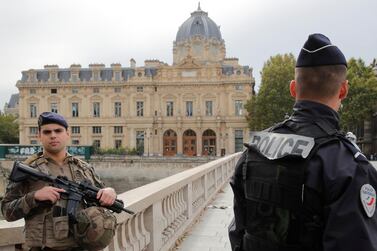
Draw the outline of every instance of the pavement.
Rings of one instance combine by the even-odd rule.
[[[176,249],[180,251],[230,251],[231,248],[228,236],[228,227],[233,217],[233,193],[229,184],[226,184],[222,190],[218,193],[213,201],[206,209],[200,217],[197,223],[192,226],[185,235],[181,243]]]
[[[226,184],[222,190],[218,193],[212,203],[208,206],[199,219],[185,234],[180,243],[175,250],[184,251],[231,251],[231,248],[228,236],[228,227],[233,217],[233,193],[229,184]],[[372,165],[377,168],[377,161],[371,161]]]

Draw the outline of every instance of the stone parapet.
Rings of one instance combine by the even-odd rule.
[[[138,188],[126,192],[119,195],[118,198],[124,201],[127,208],[135,212],[135,215],[130,215],[125,213],[117,214],[118,226],[113,242],[105,249],[110,251],[127,250],[147,250],[151,251],[158,250],[169,250],[201,213],[206,206],[229,179],[233,173],[235,165],[242,153],[236,153],[182,172]],[[0,232],[0,251],[5,250],[16,250],[23,242],[23,221],[17,221],[15,226],[10,226],[6,221],[0,221],[0,231],[9,232],[13,231],[12,238],[8,237]]]

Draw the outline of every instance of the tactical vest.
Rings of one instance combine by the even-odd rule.
[[[248,149],[247,157],[243,167],[244,192],[246,199],[246,232],[243,239],[243,250],[262,251],[314,251],[321,250],[321,238],[323,230],[322,200],[321,195],[305,187],[305,170],[310,160],[320,146],[335,141],[339,141],[339,133],[325,124],[320,122],[296,121],[289,119],[271,129],[267,132],[257,132],[251,134],[251,143],[247,145]],[[283,131],[284,133],[273,133],[276,131]]]
[[[25,242],[30,247],[47,247],[57,249],[65,249],[68,247],[76,247],[77,243],[70,228],[69,223],[68,216],[63,214],[62,216],[54,214],[58,213],[56,209],[63,211],[68,201],[61,199],[53,206],[46,203],[41,203],[37,208],[33,209],[27,217],[25,217]],[[89,179],[94,184],[98,187],[102,187],[102,184],[96,176],[91,166],[75,157],[70,156],[69,167],[71,171],[73,180],[79,182],[85,179]],[[51,175],[49,170],[48,161],[39,153],[28,158],[25,163],[33,167],[46,174]],[[31,191],[35,191],[49,184],[48,184],[43,181],[34,181],[30,182],[27,182],[28,190]]]

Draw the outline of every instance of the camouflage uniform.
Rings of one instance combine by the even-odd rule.
[[[78,246],[70,230],[68,222],[68,216],[63,213],[57,216],[55,215],[56,209],[63,210],[66,208],[67,200],[62,198],[53,205],[51,203],[39,202],[34,199],[35,192],[45,186],[50,185],[43,181],[34,181],[29,179],[23,182],[14,183],[10,182],[7,188],[1,207],[2,212],[6,220],[13,221],[23,218],[25,219],[25,240],[27,247],[38,247],[57,250],[67,250]],[[104,188],[104,184],[100,181],[93,168],[87,163],[79,159],[68,154],[64,160],[64,164],[61,168],[52,160],[43,156],[41,152],[29,158],[24,162],[44,173],[55,176],[60,175],[65,175],[71,180],[78,182],[88,178],[96,187]]]

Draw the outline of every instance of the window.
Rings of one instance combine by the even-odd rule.
[[[115,110],[114,111],[114,116],[117,117],[121,117],[121,102],[115,102],[114,105]]]
[[[237,90],[242,91],[243,89],[243,85],[239,84],[236,84],[235,86],[235,90]]]
[[[243,150],[243,130],[235,130],[235,152],[239,152]]]
[[[98,102],[94,102],[93,105],[93,117],[100,117],[100,103]]]
[[[30,144],[35,145],[39,144],[38,143],[37,140],[30,140]]]
[[[38,127],[29,127],[29,134],[32,135],[37,135],[38,133]]]
[[[51,103],[51,112],[58,113],[58,107],[57,103]]]
[[[92,129],[92,133],[95,134],[101,134],[101,126],[93,126]]]
[[[166,105],[167,111],[166,115],[169,116],[173,116],[173,107],[174,109],[173,105],[174,105],[173,101],[167,101]]]
[[[119,87],[115,87],[114,89],[114,93],[120,93],[121,92],[121,88]]]
[[[115,81],[120,81],[121,79],[121,72],[114,72],[114,77]]]
[[[93,93],[99,93],[99,88],[95,87],[97,88],[93,88]]]
[[[243,102],[240,100],[236,100],[235,103],[235,115],[238,116],[242,116],[243,110]]]
[[[142,101],[137,101],[136,104],[137,102],[136,106],[137,110],[136,114],[138,117],[142,117],[143,115],[143,110],[144,102]]]
[[[143,86],[137,86],[137,92],[143,92]]]
[[[97,71],[93,71],[93,80],[95,81],[99,81],[99,79],[100,73]]]
[[[51,94],[57,94],[57,89],[55,88],[53,89],[51,89]]]
[[[205,115],[208,116],[212,116],[213,114],[213,102],[211,101],[206,101],[205,104]]]
[[[30,89],[29,92],[31,94],[36,94],[36,89]]]
[[[72,92],[73,94],[77,94],[79,91],[79,89],[77,88],[72,88]]]
[[[121,126],[114,126],[114,134],[122,134],[123,132],[123,127]]]
[[[79,145],[80,144],[78,139],[72,139],[72,145]]]
[[[117,139],[116,141],[115,139],[115,148],[117,149],[121,147],[122,147],[122,140]]]
[[[136,149],[138,153],[139,155],[140,153],[140,155],[144,153],[144,131],[136,131]]]
[[[35,103],[31,103],[30,106],[30,117],[32,118],[36,118],[37,116],[37,107]]]
[[[156,88],[158,87],[155,87],[155,91],[156,93],[158,89]]]
[[[101,144],[100,140],[93,140],[93,147],[98,148],[100,148]]]
[[[71,129],[72,134],[80,134],[80,126],[72,126]]]
[[[186,101],[186,116],[190,117],[193,116],[193,102],[191,101]]]
[[[72,72],[71,79],[72,82],[77,82],[78,80],[78,74],[76,73],[73,74]]]
[[[72,103],[72,117],[78,117],[79,115],[79,103]]]
[[[50,81],[56,81],[57,79],[57,73],[55,72],[51,72],[50,75]]]

